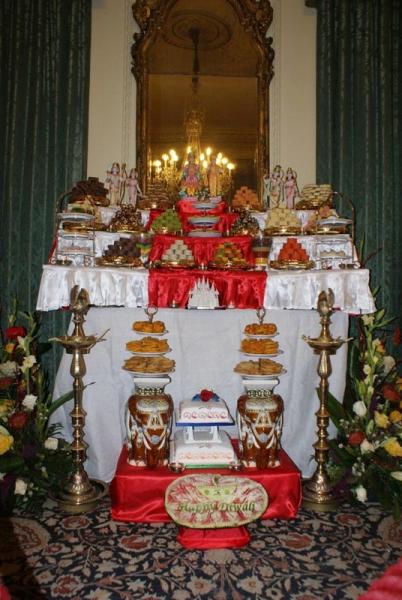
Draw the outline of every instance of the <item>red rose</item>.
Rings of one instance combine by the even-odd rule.
[[[13,326],[15,327],[10,327],[6,329],[5,334],[7,340],[13,340],[18,338],[18,336],[23,337],[25,337],[27,332],[26,331],[25,327],[21,326]]]
[[[392,339],[393,343],[395,346],[399,346],[401,343],[401,330],[399,326],[399,324],[395,329]]]
[[[385,399],[391,401],[389,402],[399,403],[400,399],[400,394],[394,385],[388,384],[384,384],[383,389],[382,387],[382,392]]]
[[[15,379],[11,377],[2,377],[4,378],[0,378],[0,390],[2,390],[6,389],[12,385],[14,382],[15,384]]]
[[[200,393],[201,400],[204,402],[209,402],[207,401],[211,400],[214,395],[215,394],[211,391],[206,389],[202,389]]]
[[[17,430],[19,429],[23,429],[27,423],[29,418],[27,413],[25,412],[17,412],[15,413],[9,417],[8,424],[12,430],[13,429]]]
[[[363,441],[365,439],[365,435],[362,431],[358,430],[359,431],[354,431],[349,434],[348,438],[348,442],[352,447],[356,447],[360,445]]]

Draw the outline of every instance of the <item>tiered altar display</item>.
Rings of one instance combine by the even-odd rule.
[[[94,307],[88,315],[88,326],[93,332],[110,328],[107,341],[88,356],[88,379],[97,383],[86,390],[88,460],[87,469],[90,476],[111,482],[119,465],[112,487],[116,518],[159,518],[165,487],[180,474],[167,471],[166,463],[171,459],[166,441],[178,430],[171,417],[181,401],[190,402],[196,391],[207,387],[226,400],[230,414],[237,415],[238,426],[224,426],[231,438],[241,438],[233,464],[240,460],[248,474],[259,465],[270,500],[265,515],[290,517],[298,510],[300,471],[306,476],[312,473],[311,454],[317,381],[314,357],[306,354],[301,341],[302,334],[313,336],[318,332],[314,309],[321,289],[333,288],[338,311],[333,318],[334,334],[347,337],[348,312],[372,312],[375,306],[368,286],[369,272],[359,267],[352,241],[343,224],[313,222],[311,210],[250,212],[254,197],[250,190],[242,190],[236,196],[240,212],[230,210],[222,198],[197,197],[180,199],[173,208],[161,195],[161,208],[156,205],[161,192],[156,189],[149,210],[100,206],[91,233],[94,239],[95,266],[85,267],[51,255],[50,264],[44,266],[37,308],[50,311],[68,305],[71,286],[76,284],[89,290]],[[157,306],[168,338],[154,336],[155,331],[136,331],[134,340],[127,324],[144,322],[142,307]],[[337,398],[343,395],[347,351],[342,349],[334,359],[331,391]],[[269,322],[279,333],[275,340],[257,328],[255,309],[268,308]],[[55,394],[69,390],[69,363],[63,358],[58,372]],[[72,433],[67,408],[54,415],[68,436]],[[268,444],[263,461],[252,448],[259,435]],[[160,498],[156,512],[147,503],[153,492]],[[272,501],[283,494],[292,499],[283,507]],[[144,465],[152,454],[155,467],[152,472],[144,472]],[[238,350],[246,355],[239,361]],[[204,307],[220,310],[195,310]],[[324,227],[326,233],[315,233]]]

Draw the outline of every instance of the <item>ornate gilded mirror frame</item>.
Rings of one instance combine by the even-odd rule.
[[[146,189],[148,172],[148,112],[149,90],[149,73],[147,61],[147,52],[166,21],[167,16],[178,0],[135,0],[132,9],[134,18],[141,30],[134,34],[134,41],[131,51],[133,61],[132,70],[137,83],[136,118],[136,165],[141,179],[142,189]],[[241,26],[252,35],[258,52],[257,82],[258,129],[257,134],[256,165],[256,176],[259,187],[258,191],[261,197],[262,178],[265,171],[269,171],[269,87],[273,74],[273,64],[274,52],[271,46],[272,38],[267,36],[267,32],[272,22],[273,12],[269,0],[225,0],[232,7],[237,15]]]

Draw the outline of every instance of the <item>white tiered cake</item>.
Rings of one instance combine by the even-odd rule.
[[[188,467],[199,467],[208,466],[212,467],[225,466],[236,461],[236,456],[228,434],[224,432],[219,432],[218,425],[232,425],[233,421],[225,402],[215,394],[204,389],[201,394],[197,394],[191,401],[184,401],[180,403],[175,425],[186,428],[175,432],[170,449],[170,461],[174,463],[180,463]]]

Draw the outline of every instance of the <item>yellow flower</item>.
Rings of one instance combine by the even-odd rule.
[[[5,399],[2,401],[0,401],[0,417],[5,415],[11,411],[13,407],[13,401],[10,399]]]
[[[397,438],[390,438],[390,439],[385,442],[384,442],[383,446],[386,451],[392,456],[398,457],[402,457],[402,447],[396,439]]]
[[[8,354],[12,354],[14,350],[15,346],[16,345],[12,342],[10,342],[5,345],[5,350]]]
[[[373,339],[373,347],[377,353],[378,352],[380,354],[385,354],[385,348],[383,344],[379,339],[375,339],[374,341]]]
[[[389,422],[387,415],[384,414],[377,411],[375,411],[374,419],[377,426],[381,428],[385,428],[388,426]]]
[[[0,433],[0,455],[4,454],[10,449],[12,445],[14,440],[12,436],[10,435],[5,435],[2,433]]]
[[[389,414],[389,418],[392,423],[397,423],[401,421],[402,421],[402,413],[396,409]]]

